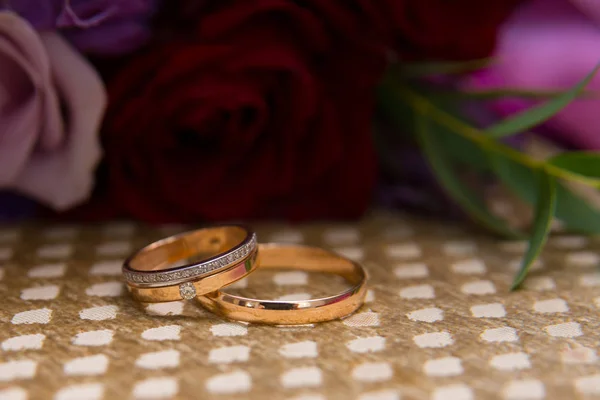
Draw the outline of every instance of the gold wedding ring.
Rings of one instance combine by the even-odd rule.
[[[262,300],[233,295],[219,290],[196,298],[205,308],[215,313],[234,320],[258,323],[283,325],[296,324],[304,324],[327,321],[347,316],[356,310],[363,304],[366,291],[366,272],[360,264],[335,253],[320,248],[294,245],[262,244],[259,247],[261,268],[293,269],[314,272],[335,274],[341,276],[347,280],[352,287],[342,292],[328,297],[307,300],[293,301]]]
[[[176,235],[153,243],[141,249],[126,260],[123,266],[123,274],[128,289],[136,300],[147,303],[164,302],[196,298],[202,306],[215,313],[234,320],[275,325],[294,325],[328,321],[344,317],[356,311],[364,302],[367,278],[364,268],[358,263],[333,252],[315,247],[295,245],[265,244],[258,245],[256,234],[246,227],[239,225],[228,225],[201,229]],[[348,289],[327,297],[297,301],[265,300],[250,298],[227,293],[220,290],[253,272],[260,264],[260,268],[277,269],[294,269],[303,271],[334,274],[343,277],[350,285]]]
[[[256,234],[240,224],[205,228],[173,236],[153,243],[140,250],[127,259],[123,266],[123,273],[128,289],[136,299],[142,302],[165,302],[186,299],[192,299],[197,296],[215,291],[244,277],[257,267],[258,250]]]

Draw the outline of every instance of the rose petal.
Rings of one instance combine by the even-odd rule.
[[[523,5],[504,26],[500,33],[500,42],[496,55],[499,62],[484,73],[474,75],[470,84],[478,88],[522,88],[528,90],[545,89],[558,90],[568,88],[575,84],[591,71],[600,60],[600,29],[594,22],[588,19],[566,0],[534,0]],[[587,99],[576,101],[550,120],[547,126],[560,132],[562,137],[578,147],[590,149],[600,149],[600,138],[597,127],[598,122],[597,111],[600,107],[600,101]],[[495,109],[504,115],[524,109],[530,103],[512,100],[495,103]],[[587,88],[595,91],[600,89],[600,76],[597,75]]]
[[[44,90],[50,80],[50,63],[46,56],[45,49],[37,34],[28,23],[15,14],[3,11],[0,15],[0,51],[3,59],[0,77],[1,86],[5,94],[0,111],[0,117],[2,124],[0,131],[0,185],[7,187],[14,179],[26,162],[38,139],[39,127],[41,112],[39,93]]]
[[[571,3],[575,5],[578,9],[589,17],[595,20],[597,24],[600,24],[600,3],[596,0],[571,0]]]
[[[93,174],[100,157],[100,148],[97,136],[106,102],[106,94],[101,79],[90,64],[86,61],[63,39],[57,33],[44,33],[41,38],[47,48],[48,54],[53,67],[54,77],[60,96],[67,107],[69,124],[66,141],[61,149],[57,151],[35,153],[19,178],[17,185],[21,191],[43,201],[58,210],[70,207],[86,199],[90,194],[93,183]]]
[[[127,52],[141,46],[149,37],[149,21],[157,7],[157,0],[13,0],[4,5],[0,5],[0,10],[12,10],[30,22],[33,27],[40,31],[59,30],[81,50],[107,55]]]

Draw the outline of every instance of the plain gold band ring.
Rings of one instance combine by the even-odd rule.
[[[366,272],[360,264],[335,253],[316,247],[293,245],[259,244],[260,268],[281,268],[335,274],[343,277],[350,283],[351,287],[341,293],[326,297],[307,300],[293,301],[261,300],[228,294],[222,290],[197,297],[197,299],[206,309],[230,319],[255,323],[283,325],[304,324],[334,320],[349,315],[355,311],[363,304],[366,291]]]

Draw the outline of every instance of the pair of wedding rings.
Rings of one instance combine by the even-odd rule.
[[[196,299],[205,308],[215,313],[233,320],[280,325],[293,324],[305,324],[333,320],[349,315],[363,304],[366,291],[366,273],[361,265],[337,254],[317,247],[277,244],[259,244],[255,233],[245,226],[237,225],[226,225],[205,228],[169,237],[146,246],[128,258],[123,265],[123,275],[130,292],[135,299],[145,303],[165,302]],[[327,297],[297,301],[261,300],[229,294],[221,289],[249,275],[259,267],[290,269],[339,275],[351,285],[343,292]]]

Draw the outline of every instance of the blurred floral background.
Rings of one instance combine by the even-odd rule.
[[[555,218],[568,228],[595,234],[600,228],[600,217],[593,203],[600,176],[598,116],[600,79],[593,78],[600,56],[600,3],[590,0],[501,0],[479,1],[329,0],[179,0],[4,0],[0,11],[0,219],[7,222],[39,217],[90,222],[127,217],[150,223],[197,222],[266,218],[293,220],[358,218],[372,206],[417,211],[446,218],[469,216],[499,234],[530,237],[530,254],[524,259],[524,272],[545,239]],[[520,227],[500,219],[486,203],[485,194],[499,182],[531,206],[531,222]]]

